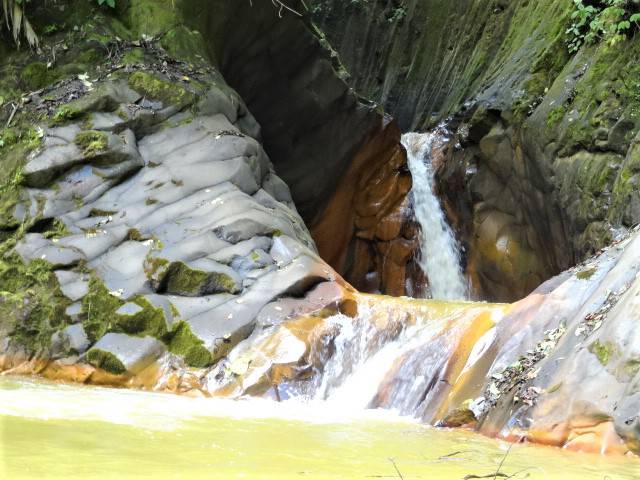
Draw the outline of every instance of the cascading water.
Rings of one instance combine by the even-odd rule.
[[[417,312],[414,323],[409,325],[392,311],[385,311],[382,315],[392,320],[383,328],[376,324],[375,318],[380,315],[380,305],[361,306],[357,319],[337,315],[330,320],[339,331],[334,341],[334,353],[324,366],[323,373],[315,389],[314,397],[352,409],[375,407],[391,408],[403,414],[429,416],[431,398],[441,393],[440,377],[448,360],[452,356],[465,325],[463,306],[450,316],[444,314],[437,320],[426,321],[427,312]],[[413,179],[412,192],[416,218],[421,227],[421,247],[420,266],[428,277],[432,298],[446,300],[464,300],[467,296],[466,281],[460,267],[459,248],[434,190],[434,173],[430,158],[432,149],[446,139],[446,131],[441,128],[428,133],[408,133],[403,135],[402,142],[408,152],[408,163]]]
[[[437,142],[443,140],[443,133],[439,128],[432,132],[424,133],[407,133],[402,136],[402,144],[407,149],[409,167],[413,180],[412,194],[416,218],[421,227],[421,251],[419,262],[421,268],[428,278],[432,298],[454,300],[466,298],[467,292],[466,282],[460,267],[459,249],[454,235],[447,221],[439,201],[433,190],[434,182],[434,173],[430,158],[431,151]]]

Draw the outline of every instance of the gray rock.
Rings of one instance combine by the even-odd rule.
[[[73,301],[77,301],[84,297],[88,292],[88,287],[89,279],[87,275],[65,270],[59,270],[54,272],[58,280],[62,293],[68,298]]]
[[[108,333],[99,340],[87,353],[87,359],[95,366],[103,368],[111,373],[125,373],[134,374],[138,373],[155,361],[166,351],[165,345],[157,339],[150,337],[135,337],[124,334],[114,333]],[[116,367],[112,368],[115,362]]]
[[[69,326],[62,330],[53,334],[51,341],[52,346],[51,347],[53,353],[66,354],[70,352],[81,354],[85,352],[90,347],[90,342],[81,324],[75,324]]]

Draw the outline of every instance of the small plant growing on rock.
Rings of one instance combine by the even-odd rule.
[[[629,35],[640,27],[640,4],[633,0],[599,0],[595,1],[579,0],[574,0],[574,10],[571,15],[572,23],[566,32],[568,36],[567,44],[570,52],[576,52],[584,45],[594,44],[603,41],[612,46],[624,41]]]
[[[391,12],[391,14],[387,19],[389,23],[398,23],[400,22],[406,17],[407,13],[407,9],[405,5],[401,4],[393,9]]]

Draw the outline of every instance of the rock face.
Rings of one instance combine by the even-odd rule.
[[[363,291],[400,295],[413,292],[409,279],[417,277],[418,269],[412,261],[417,248],[409,203],[405,197],[411,186],[411,180],[406,171],[406,159],[400,143],[400,133],[394,121],[383,115],[375,105],[359,97],[345,80],[348,76],[334,51],[329,47],[323,34],[305,18],[287,15],[282,18],[274,14],[271,1],[252,2],[221,2],[220,8],[212,9],[209,4],[190,2],[189,16],[197,19],[205,38],[225,40],[211,44],[214,55],[225,78],[240,94],[261,125],[265,148],[279,173],[290,188],[296,206],[309,226],[321,256],[348,281]],[[290,6],[302,13],[306,10],[302,2],[289,2]]]
[[[95,76],[58,83],[30,97],[32,107],[50,112],[48,121],[36,127],[29,154],[19,144],[9,152],[17,158],[16,170],[3,187],[2,226],[9,236],[2,246],[3,259],[0,278],[3,301],[2,331],[5,369],[20,364],[20,358],[34,356],[41,368],[56,370],[79,360],[98,369],[94,374],[87,365],[83,381],[120,383],[168,361],[200,368],[214,364],[254,330],[260,311],[276,299],[302,295],[321,281],[343,281],[321,258],[284,181],[279,178],[261,144],[261,129],[238,94],[200,56],[199,67],[171,58],[154,44],[120,41],[114,61],[99,65]],[[335,160],[337,168],[348,163],[351,151],[375,132],[375,123],[383,117],[362,105],[335,74],[332,66],[318,59],[324,84],[339,83],[346,111],[323,112],[323,122],[337,126],[354,112],[356,124],[364,122],[356,135]],[[320,58],[320,43],[300,24],[296,32],[308,35],[311,52]],[[270,3],[269,11],[258,6],[250,12],[258,17],[278,18]],[[307,111],[321,111],[320,105],[334,100],[328,92]],[[331,188],[323,184],[315,200],[331,195]],[[307,172],[318,158],[305,159]],[[133,2],[132,9],[142,8],[142,2]],[[132,30],[148,28],[132,25]]]
[[[462,242],[468,246],[470,271],[482,297],[512,301],[531,291],[536,284],[588,257],[617,237],[620,231],[640,222],[638,209],[637,140],[640,124],[633,85],[639,81],[635,61],[640,43],[636,36],[616,46],[584,47],[573,56],[568,53],[565,34],[574,5],[572,1],[502,2],[467,0],[458,2],[424,1],[353,3],[320,0],[313,4],[314,16],[342,56],[359,89],[379,101],[398,118],[402,129],[425,129],[453,114],[449,122],[458,135],[440,167],[441,194]]]
[[[407,169],[406,152],[398,144],[399,133],[395,122],[389,122],[382,133],[373,136],[357,154],[350,168],[343,177],[336,192],[322,215],[312,224],[311,231],[323,259],[327,261],[359,291],[373,293],[384,293],[397,296],[418,294],[424,282],[421,272],[415,261],[419,246],[416,226],[408,193],[412,184],[411,177]]]
[[[66,280],[61,294],[71,302],[81,302],[80,320],[93,345],[86,354],[88,361],[113,373],[137,372],[158,358],[166,348],[201,367],[214,362],[252,331],[256,315],[267,303],[280,296],[302,292],[319,281],[335,278],[335,274],[317,255],[312,240],[294,206],[285,183],[279,179],[261,145],[251,136],[260,130],[237,95],[225,87],[210,87],[199,93],[170,84],[154,73],[137,70],[128,79],[108,80],[77,103],[66,106],[86,115],[81,124],[72,121],[62,127],[44,128],[42,145],[28,160],[23,170],[26,187],[14,209],[15,222],[57,220],[65,229],[53,237],[46,233],[29,233],[17,241],[15,251],[26,265],[38,259],[50,265],[57,277]],[[165,86],[183,99],[176,105],[154,93],[151,87]],[[86,105],[110,105],[109,110],[81,110]],[[139,341],[128,335],[145,336]],[[71,287],[81,281],[85,287]],[[197,359],[192,350],[199,348]]]

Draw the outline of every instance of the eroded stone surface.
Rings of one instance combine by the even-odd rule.
[[[338,277],[318,256],[312,238],[297,212],[286,185],[279,178],[257,138],[260,129],[235,93],[226,86],[201,87],[196,93],[174,88],[176,103],[146,101],[144,82],[165,82],[157,73],[136,72],[126,81],[120,76],[106,81],[70,107],[84,115],[83,121],[68,120],[66,125],[44,128],[42,145],[27,161],[24,172],[26,187],[15,209],[16,221],[26,223],[36,218],[43,225],[55,220],[56,233],[27,233],[14,248],[26,265],[37,260],[53,266],[61,294],[69,300],[61,330],[53,335],[55,355],[88,350],[87,360],[111,374],[136,374],[154,362],[167,347],[188,363],[197,359],[198,367],[215,362],[252,332],[260,309],[277,298],[303,294],[317,283]]]

